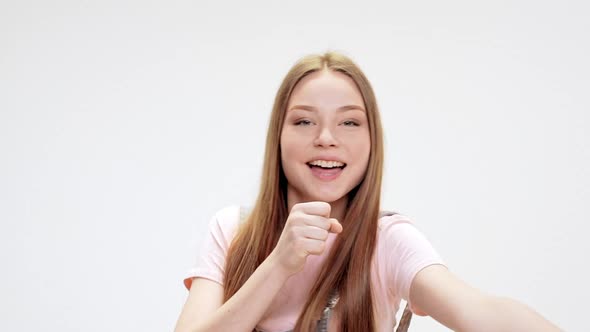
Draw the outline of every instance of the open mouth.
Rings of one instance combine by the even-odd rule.
[[[343,163],[339,164],[333,165],[325,165],[313,164],[310,162],[307,163],[307,164],[310,168],[311,169],[315,168],[320,169],[326,170],[337,169],[343,169],[348,165]]]

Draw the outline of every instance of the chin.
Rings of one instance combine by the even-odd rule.
[[[331,203],[335,202],[341,199],[347,195],[347,193],[346,193],[345,193],[323,192],[325,193],[317,193],[314,195],[310,195],[311,201],[320,201],[324,202]]]

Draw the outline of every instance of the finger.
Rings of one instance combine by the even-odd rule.
[[[338,220],[334,218],[331,218],[329,219],[330,223],[330,227],[328,231],[331,233],[341,233],[343,229],[342,225],[338,222]]]
[[[331,227],[331,222],[329,218],[321,217],[323,216],[311,215],[302,215],[300,221],[306,226],[311,226],[316,227],[327,230]]]
[[[307,254],[318,255],[322,254],[325,248],[325,241],[312,239],[302,239],[302,243],[304,248],[304,250]]]
[[[314,202],[307,202],[295,204],[292,208],[291,212],[295,211],[299,211],[308,214],[313,215],[322,216],[326,218],[329,218],[331,212],[331,208],[330,204],[325,202],[316,201]]]
[[[328,237],[329,233],[326,229],[313,226],[305,226],[301,228],[300,234],[304,237],[310,239],[325,241]]]

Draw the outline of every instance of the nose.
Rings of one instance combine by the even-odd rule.
[[[318,135],[314,141],[314,145],[319,146],[327,147],[330,146],[335,146],[337,145],[337,141],[332,132],[328,126],[323,126],[320,130]]]

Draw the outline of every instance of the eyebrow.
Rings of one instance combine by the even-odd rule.
[[[339,111],[344,111],[357,110],[365,112],[365,110],[363,107],[356,105],[346,105],[341,107],[340,107],[336,110]],[[288,110],[299,109],[309,111],[317,111],[317,108],[307,105],[294,105]]]

